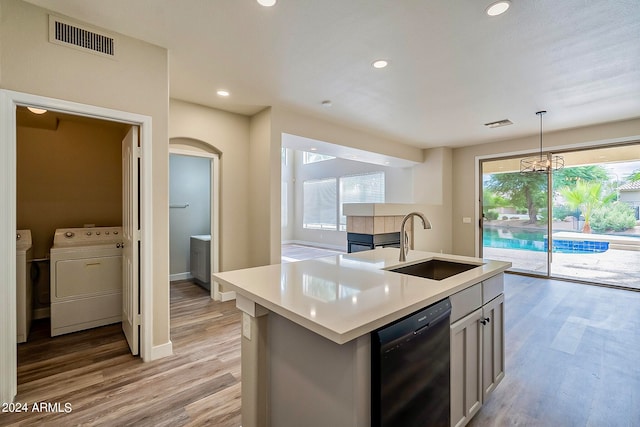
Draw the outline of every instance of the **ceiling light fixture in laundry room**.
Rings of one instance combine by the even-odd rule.
[[[377,69],[381,69],[387,67],[388,63],[388,61],[383,59],[381,59],[374,61],[372,64],[373,67]]]
[[[46,113],[47,111],[46,109],[42,109],[33,107],[27,107],[28,110],[35,114],[41,115],[42,114]]]
[[[493,3],[486,8],[486,14],[493,17],[494,16],[498,16],[504,13],[509,9],[510,5],[511,2],[507,0],[501,0],[503,1],[498,1]]]
[[[220,96],[222,97],[226,97],[230,96],[230,92],[229,92],[225,90],[219,90],[215,93]]]
[[[276,4],[277,0],[257,0],[257,1],[261,6],[268,7],[274,6]]]

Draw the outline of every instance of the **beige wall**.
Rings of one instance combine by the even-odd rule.
[[[416,210],[423,212],[430,221],[432,226],[432,230],[422,230],[419,220],[414,222],[414,229],[415,249],[419,250],[448,253],[452,252],[452,148],[440,148],[424,150],[424,162],[413,167],[413,202],[417,204]]]
[[[249,154],[248,172],[250,181],[249,192],[250,207],[249,212],[251,239],[249,249],[252,265],[257,266],[280,262],[280,237],[281,233],[280,220],[280,196],[281,192],[280,181],[280,143],[271,144],[272,138],[280,138],[276,135],[272,135],[271,108],[268,108],[253,116],[250,121]],[[278,231],[277,236],[272,236],[273,229]],[[271,222],[277,215],[277,225]],[[275,149],[278,155],[276,160],[273,155]],[[271,203],[277,203],[277,208]]]
[[[254,243],[249,231],[249,127],[250,121],[248,117],[173,99],[170,102],[170,120],[169,133],[173,146],[188,150],[197,148],[180,142],[180,138],[188,138],[202,142],[220,155],[220,271],[227,271],[252,266],[249,247]]]
[[[153,211],[154,215],[153,232],[154,237],[153,296],[153,345],[157,346],[169,343],[168,204],[168,55],[166,50],[122,35],[118,37],[118,58],[113,60],[48,42],[48,11],[17,0],[0,0],[0,38],[2,45],[0,52],[0,87],[6,89],[135,113],[152,117],[153,157]]]
[[[43,258],[47,256],[52,245],[54,232],[58,228],[81,227],[88,223],[98,226],[120,226],[122,222],[122,164],[121,143],[126,133],[125,126],[115,127],[97,120],[92,123],[61,120],[57,130],[46,130],[29,127],[17,126],[17,229],[30,229],[32,233],[34,258]]]
[[[476,233],[479,219],[476,212],[478,204],[477,198],[479,194],[477,176],[479,172],[477,168],[477,157],[497,157],[507,154],[521,154],[535,152],[539,146],[539,135],[529,137],[455,149],[453,151],[453,185],[452,189],[453,201],[452,219],[453,223],[453,253],[463,255],[475,256],[478,245],[476,241]],[[620,142],[640,141],[640,119],[636,119],[557,132],[544,132],[544,148],[558,150],[569,149]],[[462,217],[471,217],[472,221],[469,225],[462,222]]]

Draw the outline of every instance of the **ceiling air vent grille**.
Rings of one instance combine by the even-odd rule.
[[[86,26],[81,26],[75,23],[50,15],[49,18],[49,38],[50,42],[78,49],[111,58],[115,57],[116,38],[109,34],[104,32],[99,32]]]
[[[506,119],[502,119],[504,120],[495,121],[495,122],[486,123],[483,125],[490,128],[494,128],[506,126],[513,124],[510,120]]]

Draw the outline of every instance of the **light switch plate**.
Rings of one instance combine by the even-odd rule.
[[[467,223],[467,224],[471,223],[471,218],[469,217],[463,217],[462,219],[463,223]]]

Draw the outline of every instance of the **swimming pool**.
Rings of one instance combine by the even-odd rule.
[[[546,252],[548,243],[546,233],[538,230],[509,228],[483,228],[483,246],[488,247],[542,252]],[[598,241],[564,240],[554,239],[554,252],[565,253],[587,254],[592,253],[601,253],[608,250],[609,242],[603,241]]]

